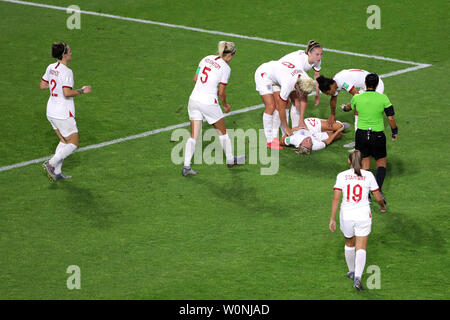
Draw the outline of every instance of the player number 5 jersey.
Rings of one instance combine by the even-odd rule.
[[[74,83],[72,70],[63,64],[58,62],[49,65],[46,70],[45,74],[42,76],[42,80],[48,83],[49,85],[50,96],[47,105],[47,116],[58,119],[66,119],[70,117],[75,117],[75,108],[73,100],[73,97],[65,97],[63,93],[63,87],[73,88]]]
[[[197,81],[189,99],[208,105],[218,104],[218,98],[217,94],[218,90],[218,86],[220,83],[226,85],[228,82],[230,75],[231,69],[227,63],[223,59],[218,56],[210,55],[200,61],[197,71]]]

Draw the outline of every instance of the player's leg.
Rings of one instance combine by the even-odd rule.
[[[324,120],[322,119],[320,120],[321,126],[321,131],[324,132],[332,131],[334,132],[338,130],[344,126],[342,123],[338,122],[332,123],[334,124],[330,126],[328,123],[328,120]]]
[[[261,95],[261,97],[265,106],[265,110],[263,114],[263,125],[264,131],[266,138],[267,143],[271,142],[273,138],[273,116],[275,109],[275,101],[274,97],[272,93],[268,94]]]
[[[387,155],[386,144],[386,137],[384,132],[377,132],[373,134],[372,149],[372,154],[376,161],[376,175],[375,175],[377,183],[380,189],[380,192],[386,204],[386,200],[382,191],[382,188],[386,174]]]
[[[226,160],[227,166],[231,168],[238,164],[241,164],[245,162],[245,155],[240,156],[236,157],[233,154],[233,149],[231,141],[228,134],[227,135],[227,131],[224,118],[222,118],[213,124],[213,125],[217,131],[219,136],[219,140],[224,151],[226,158]]]
[[[352,280],[354,279],[355,267],[355,237],[350,237],[352,238],[345,238],[345,245],[344,249],[346,264],[347,262],[348,270],[347,277]]]
[[[50,177],[54,180],[58,179],[63,178],[61,170],[63,161],[78,148],[79,143],[78,128],[77,130],[76,122],[74,118],[62,119],[49,119],[49,120],[55,128],[55,132],[60,140],[56,151],[52,158],[47,162],[45,164]]]
[[[186,143],[185,152],[184,162],[184,166],[182,170],[182,176],[186,176],[190,174],[197,174],[198,172],[191,169],[191,162],[195,149],[196,141],[198,137],[201,130],[202,124],[202,120],[190,120],[191,134]]]
[[[340,228],[345,238],[345,245],[344,249],[345,259],[349,270],[346,275],[348,278],[352,279],[354,278],[355,262],[355,238],[354,221],[350,220],[344,220],[344,213],[341,211],[339,215],[340,223]]]
[[[366,236],[356,236],[355,247],[356,247],[355,262],[354,285],[354,287],[358,290],[362,290],[363,288],[361,284],[361,279],[365,265],[366,261],[366,249],[368,237],[368,235]]]
[[[227,132],[224,118],[221,118],[221,119],[214,123],[213,125],[217,131],[219,136],[219,140],[225,154],[226,158],[226,163],[229,164],[233,164],[234,162],[233,148],[232,147],[231,141]]]

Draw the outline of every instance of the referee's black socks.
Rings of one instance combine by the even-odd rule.
[[[382,186],[386,175],[386,167],[380,167],[382,166],[378,167],[377,166],[376,175],[376,180],[378,185],[380,189],[380,191],[382,190]]]

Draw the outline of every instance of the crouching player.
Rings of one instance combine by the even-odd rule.
[[[291,145],[295,147],[297,153],[304,154],[309,154],[313,151],[321,150],[333,142],[341,138],[343,134],[342,132],[345,127],[343,123],[337,122],[330,126],[326,120],[315,118],[306,118],[305,122],[307,129],[299,127],[293,128],[293,134],[290,136],[284,135],[281,141],[282,145]]]

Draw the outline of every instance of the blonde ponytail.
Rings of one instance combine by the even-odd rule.
[[[220,41],[218,45],[218,54],[222,59],[225,55],[230,54],[235,54],[236,52],[236,48],[234,42],[222,41]]]

